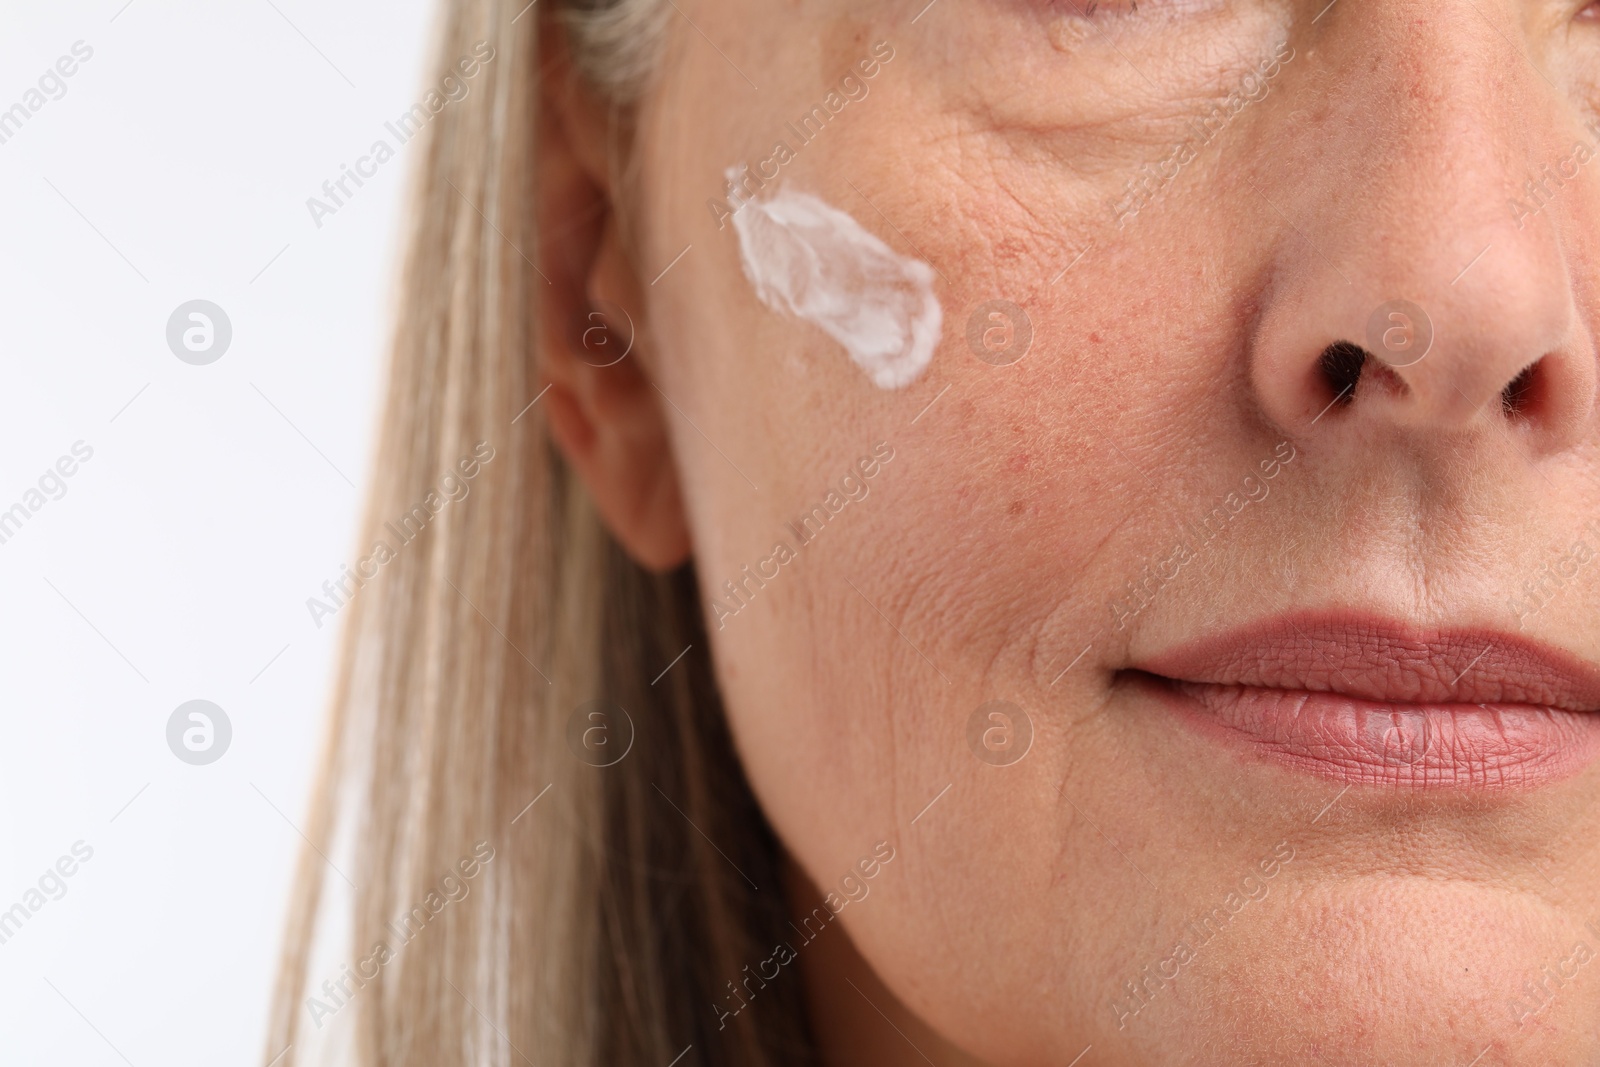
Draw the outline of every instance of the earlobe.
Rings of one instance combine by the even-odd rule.
[[[575,325],[567,329],[553,316],[545,315],[541,363],[549,383],[547,419],[553,439],[588,489],[603,520],[630,556],[647,569],[664,572],[687,560],[691,548],[678,475],[658,393],[651,383],[644,358],[647,342],[640,327],[642,301],[612,221],[607,221],[591,256],[587,289],[592,296],[564,315]],[[631,325],[611,321],[613,315],[594,311],[595,305],[608,305],[630,318]],[[628,355],[613,360],[620,350]]]
[[[544,78],[537,189],[541,239],[538,259],[549,284],[540,283],[538,366],[549,387],[544,403],[552,439],[590,492],[600,516],[628,554],[643,567],[657,572],[672,569],[688,559],[691,547],[678,478],[660,399],[650,380],[643,293],[620,236],[603,145],[607,131],[597,117],[605,112],[558,57]],[[626,324],[595,312],[603,306],[622,310]]]
[[[672,569],[687,560],[691,549],[675,466],[653,396],[622,397],[608,384],[599,390],[608,396],[597,402],[593,392],[552,381],[545,397],[547,422],[553,440],[588,489],[604,522],[628,554],[644,568],[658,572]],[[605,369],[585,368],[587,374],[599,376],[621,372],[622,365]],[[635,369],[625,372],[638,379]],[[629,419],[630,410],[639,417]]]

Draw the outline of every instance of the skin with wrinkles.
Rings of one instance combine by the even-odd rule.
[[[1105,16],[1054,1],[678,0],[662,77],[642,103],[634,184],[648,366],[658,391],[699,589],[708,604],[781,540],[797,549],[777,579],[746,589],[738,616],[708,638],[738,752],[763,810],[791,858],[790,907],[806,911],[880,839],[897,858],[778,981],[801,981],[831,1063],[1053,1065],[1116,1067],[1270,1064],[1591,1064],[1600,1061],[1600,971],[1586,968],[1523,1018],[1510,1005],[1581,940],[1600,951],[1600,777],[1592,760],[1510,790],[1412,789],[1329,779],[1198,732],[1134,672],[1195,641],[1301,612],[1361,614],[1411,626],[1424,640],[1369,676],[1362,700],[1483,702],[1583,731],[1571,715],[1532,711],[1511,642],[1470,668],[1474,698],[1443,691],[1483,648],[1430,645],[1429,633],[1518,634],[1591,668],[1600,657],[1596,569],[1582,569],[1520,619],[1507,605],[1600,514],[1600,435],[1595,416],[1600,196],[1592,174],[1545,187],[1538,212],[1518,213],[1543,165],[1569,155],[1600,102],[1600,26],[1583,5],[1527,0],[1265,0],[1119,7]],[[881,39],[896,55],[744,211],[802,191],[838,208],[900,258],[927,263],[944,320],[926,369],[896,390],[881,389],[838,353],[840,341],[766,305],[747,281],[739,235],[706,219],[729,160],[761,159]],[[1320,360],[1335,341],[1364,345],[1373,312],[1399,298],[1426,309],[1434,334],[1426,359],[1366,375],[1340,398]],[[1279,844],[1292,858],[1173,979],[1150,980],[1136,1014],[1130,990],[1172,956],[1192,916],[1218,908]],[[967,733],[974,711],[1001,699],[1026,713],[1031,746],[1010,765],[981,759]],[[802,545],[791,530],[878,441],[895,449],[870,489]],[[1027,312],[1032,342],[1022,358],[998,363],[970,341],[969,318],[1000,300]],[[1181,681],[1311,690],[1306,664]],[[1367,663],[1311,634],[1302,658]],[[1467,714],[1454,745],[1488,724]],[[1516,406],[1503,395],[1531,367]],[[1215,537],[1189,533],[1221,513]]]

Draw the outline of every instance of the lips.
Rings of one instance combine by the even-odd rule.
[[[1402,788],[1514,788],[1535,786],[1573,775],[1600,757],[1600,667],[1518,635],[1482,630],[1426,630],[1370,616],[1301,614],[1287,616],[1183,645],[1133,665],[1168,705],[1204,734],[1297,769],[1350,782]]]

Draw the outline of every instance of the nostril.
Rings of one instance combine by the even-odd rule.
[[[1502,408],[1507,415],[1515,417],[1524,415],[1534,402],[1537,383],[1539,362],[1537,362],[1524,369],[1506,386],[1501,395]]]
[[[1319,371],[1336,403],[1342,406],[1348,405],[1353,402],[1356,387],[1361,377],[1368,353],[1363,348],[1346,341],[1341,341],[1328,345],[1319,359]]]

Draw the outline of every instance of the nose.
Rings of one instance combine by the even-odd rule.
[[[1587,164],[1592,137],[1579,127],[1576,108],[1537,71],[1507,0],[1347,0],[1329,12],[1276,114],[1305,127],[1286,139],[1294,150],[1250,183],[1261,217],[1279,220],[1249,351],[1252,388],[1266,416],[1292,435],[1333,435],[1380,426],[1414,436],[1484,432],[1515,427],[1532,450],[1545,453],[1571,447],[1591,424],[1596,394],[1595,350],[1575,293],[1574,265],[1594,260],[1594,174],[1572,173]]]

